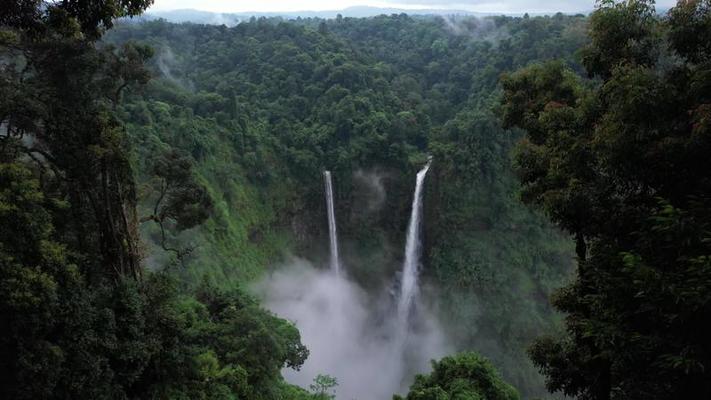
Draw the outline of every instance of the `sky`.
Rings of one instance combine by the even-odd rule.
[[[193,9],[223,13],[256,11],[261,12],[290,11],[313,11],[338,10],[353,6],[361,6],[386,7],[408,9],[448,9],[490,13],[548,13],[559,12],[570,13],[593,10],[595,1],[593,0],[425,0],[276,0],[156,0],[150,11],[161,11],[181,9]],[[657,0],[657,8],[669,8],[676,0]]]

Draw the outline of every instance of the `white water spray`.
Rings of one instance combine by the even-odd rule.
[[[418,279],[421,249],[420,228],[420,224],[422,209],[422,189],[425,177],[430,166],[431,160],[417,173],[416,180],[416,185],[412,205],[412,209],[406,238],[405,259],[403,266],[397,312],[398,323],[402,332],[406,333],[408,325],[410,311],[413,303],[418,293]]]
[[[330,171],[324,171],[325,192],[327,207],[327,212],[329,229],[330,251],[330,269],[337,274],[340,274],[340,263],[338,251],[338,243],[335,216],[333,194],[331,174]]]

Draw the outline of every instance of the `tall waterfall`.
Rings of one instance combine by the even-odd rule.
[[[418,279],[421,249],[420,228],[420,223],[423,206],[422,205],[422,189],[425,177],[430,166],[431,160],[417,173],[416,179],[416,183],[410,219],[406,238],[405,257],[401,280],[400,294],[398,302],[397,313],[398,323],[402,329],[407,329],[410,310],[418,291]]]
[[[327,212],[329,229],[330,251],[330,269],[338,275],[340,272],[340,263],[338,251],[338,243],[335,216],[332,183],[331,175],[330,171],[324,171],[325,192],[327,207]]]
[[[282,317],[295,322],[301,335],[301,340],[311,351],[301,370],[286,368],[281,372],[288,382],[307,388],[319,373],[327,372],[338,379],[337,399],[389,399],[395,393],[406,392],[416,374],[430,371],[430,360],[440,358],[453,352],[435,315],[425,301],[414,315],[414,305],[418,300],[417,272],[420,255],[420,237],[419,232],[423,210],[423,186],[428,166],[418,173],[409,226],[400,297],[387,297],[389,292],[364,290],[358,283],[337,274],[339,262],[331,174],[324,170],[324,181],[331,249],[331,269],[313,267],[306,260],[291,260],[288,265],[265,277],[264,288],[268,308]],[[349,266],[344,265],[344,273]]]

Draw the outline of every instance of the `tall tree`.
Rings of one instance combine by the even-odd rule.
[[[143,0],[91,1],[16,1],[2,4],[0,18],[0,250],[0,399],[113,399],[164,398],[257,399],[307,396],[284,383],[279,371],[285,366],[298,368],[308,355],[294,326],[259,308],[251,299],[237,292],[223,294],[209,288],[197,296],[179,295],[175,284],[165,274],[141,274],[133,177],[124,130],[115,115],[123,91],[129,86],[147,82],[149,75],[142,65],[153,52],[146,47],[129,43],[117,48],[95,42],[115,18],[138,13],[151,3]],[[165,199],[156,206],[156,218],[185,229],[201,222],[210,208],[204,189],[191,180],[191,165],[178,156],[163,158],[160,173],[165,189]]]
[[[576,280],[553,296],[553,304],[567,315],[565,336],[540,338],[532,347],[529,354],[546,375],[549,389],[584,399],[656,399],[707,398],[711,396],[711,324],[711,161],[708,156],[711,146],[711,55],[708,38],[711,26],[711,1],[682,1],[662,19],[655,17],[653,2],[640,0],[623,2],[601,1],[590,19],[591,44],[583,50],[583,63],[593,81],[584,81],[560,63],[538,64],[503,77],[504,92],[502,118],[506,127],[519,127],[529,132],[517,149],[516,165],[523,183],[523,200],[542,207],[552,219],[576,237],[579,266]]]
[[[51,1],[14,1],[0,14],[2,55],[7,62],[0,72],[4,87],[0,104],[0,162],[11,162],[19,157],[29,157],[43,173],[43,184],[51,185],[55,195],[68,200],[71,216],[68,220],[72,233],[64,237],[74,250],[87,256],[86,268],[91,269],[93,277],[128,275],[138,276],[139,270],[133,175],[128,161],[123,129],[111,111],[124,89],[131,84],[147,82],[149,75],[142,65],[152,52],[147,47],[127,44],[119,49],[109,47],[98,48],[94,42],[116,17],[136,15],[152,3],[147,0],[124,0],[115,2]]]
[[[3,330],[0,342],[2,384],[0,394],[2,398],[94,397],[118,381],[130,385],[133,379],[125,370],[138,369],[141,362],[130,362],[142,346],[135,346],[136,332],[112,330],[110,322],[113,317],[131,327],[134,309],[115,306],[107,317],[107,308],[98,305],[103,288],[99,283],[109,277],[118,285],[104,292],[103,300],[121,290],[124,277],[135,278],[140,274],[135,233],[133,179],[124,147],[122,128],[111,112],[111,103],[117,100],[123,86],[146,81],[148,75],[139,66],[151,53],[146,48],[127,45],[120,49],[95,47],[94,41],[115,17],[136,14],[149,5],[149,1],[90,2],[81,1],[11,1],[3,3],[0,14],[0,129],[0,320]],[[106,355],[112,337],[116,346],[126,345],[122,357]],[[138,293],[128,291],[117,303],[135,301]],[[99,334],[95,329],[103,324],[105,329]],[[107,365],[117,362],[113,372]],[[87,280],[97,284],[92,287],[86,285]]]

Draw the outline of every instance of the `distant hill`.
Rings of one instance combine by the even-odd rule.
[[[185,9],[162,11],[150,11],[141,18],[148,19],[156,19],[161,18],[174,23],[191,22],[204,24],[225,25],[230,26],[252,17],[282,17],[287,19],[304,18],[335,18],[339,14],[345,17],[359,18],[405,13],[411,15],[443,15],[480,16],[501,15],[497,13],[483,13],[451,9],[413,9],[385,8],[365,6],[356,6],[338,10],[280,12],[251,12],[229,13],[219,13],[189,9]],[[505,15],[524,15],[522,13]]]

